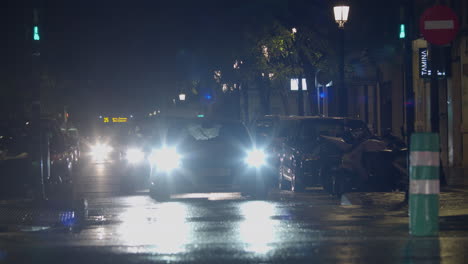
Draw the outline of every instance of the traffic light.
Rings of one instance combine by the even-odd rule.
[[[40,39],[39,31],[39,27],[38,26],[34,26],[33,31],[33,38],[35,41],[39,41]]]
[[[406,37],[405,24],[400,24],[400,30],[399,37],[400,39],[404,39]]]

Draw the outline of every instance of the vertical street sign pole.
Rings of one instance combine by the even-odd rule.
[[[439,60],[441,48],[434,45],[430,45],[430,50],[429,55],[431,68],[430,85],[430,104],[431,120],[430,118],[431,124],[431,131],[434,133],[439,133],[439,87],[438,72],[440,60]]]
[[[415,116],[414,111],[414,101],[413,78],[413,73],[412,46],[414,27],[412,22],[413,8],[410,0],[406,5],[405,12],[404,16],[407,27],[406,28],[408,31],[404,40],[404,66],[405,90],[406,100],[404,104],[406,112],[406,132],[407,146],[410,146],[411,135],[414,131],[414,120]]]
[[[45,200],[44,180],[43,169],[44,167],[42,155],[42,134],[40,121],[41,121],[40,89],[40,42],[39,19],[38,9],[33,9],[33,24],[34,22],[32,33],[32,55],[31,62],[32,72],[31,79],[32,97],[33,95],[32,102],[31,114],[32,119],[31,126],[32,126],[31,145],[30,149],[31,151],[31,179],[33,179],[34,189],[34,198],[38,200]]]
[[[444,67],[442,67],[443,55],[441,46],[449,44],[456,36],[459,30],[459,24],[457,14],[450,7],[442,5],[436,5],[424,11],[420,19],[420,30],[425,39],[431,44],[429,54],[431,66],[431,105],[431,131],[435,133],[439,132],[439,106],[438,75],[445,76]]]
[[[405,123],[406,129],[405,134],[407,146],[410,146],[411,142],[411,136],[414,131],[415,116],[414,103],[413,75],[413,61],[412,57],[413,55],[412,44],[414,32],[414,26],[412,22],[413,10],[413,6],[411,1],[408,1],[403,8],[404,13],[402,18],[404,23],[406,24],[406,28],[407,32],[404,32],[404,75],[405,99],[404,103],[405,111]],[[407,172],[409,176],[410,160],[409,151],[408,150],[407,159]],[[405,202],[407,202],[409,197],[409,190],[407,189],[405,193]],[[401,38],[401,31],[400,36]]]

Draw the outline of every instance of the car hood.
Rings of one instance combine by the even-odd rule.
[[[183,157],[184,163],[191,165],[214,167],[218,166],[223,167],[226,165],[237,163],[243,161],[246,151],[241,147],[236,145],[231,142],[225,142],[217,140],[208,140],[204,141],[194,141],[178,145],[177,149],[180,155]]]

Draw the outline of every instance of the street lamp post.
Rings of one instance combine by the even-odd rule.
[[[345,43],[344,32],[344,24],[347,22],[350,8],[348,4],[344,1],[336,4],[333,9],[334,13],[335,20],[338,24],[339,28],[340,45],[339,54],[339,83],[338,87],[339,101],[339,115],[345,117],[348,115],[348,95],[347,90],[345,84],[344,63],[345,57],[344,47]]]

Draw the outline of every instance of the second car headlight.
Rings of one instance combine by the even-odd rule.
[[[128,149],[126,153],[126,158],[128,162],[134,164],[142,162],[144,160],[145,156],[144,152],[140,149],[136,148],[130,148],[132,149]]]
[[[91,147],[91,154],[94,160],[98,161],[102,161],[107,159],[109,155],[112,152],[113,148],[105,144],[99,143],[95,145]]]
[[[178,168],[180,166],[181,158],[181,157],[175,148],[170,148],[164,147],[164,148],[153,150],[152,153],[149,158],[150,162],[154,165],[160,170],[168,172]]]
[[[264,151],[259,149],[253,149],[247,153],[247,158],[246,156],[245,161],[249,166],[259,168],[265,165],[266,165],[266,161],[267,157]]]

